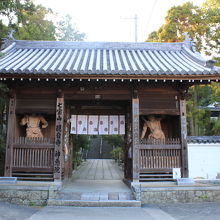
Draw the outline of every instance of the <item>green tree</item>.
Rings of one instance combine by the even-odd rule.
[[[220,34],[220,0],[207,0],[201,7],[193,5],[193,3],[187,2],[182,5],[178,6],[174,6],[168,10],[167,15],[165,19],[165,24],[161,26],[158,30],[151,33],[146,41],[171,42],[180,42],[184,40],[183,33],[187,32],[196,44],[197,51],[202,51],[206,54],[214,58],[219,62],[220,40],[219,42]]]
[[[123,147],[124,145],[124,136],[120,135],[105,135],[107,136],[103,136],[103,139],[109,143],[107,144],[109,144],[115,148],[118,147]]]
[[[182,5],[173,7],[168,10],[165,20],[165,24],[161,26],[158,30],[149,34],[147,41],[162,42],[180,42],[184,40],[183,33],[187,31],[191,38],[196,44],[197,50],[210,56],[216,60],[218,65],[220,65],[220,59],[219,55],[220,47],[220,0],[208,0],[201,6],[203,7],[196,6],[189,2]],[[204,108],[202,108],[214,102],[220,103],[220,87],[219,83],[211,83],[210,85],[192,86],[189,91],[192,98],[187,102],[188,118],[187,116],[188,124],[188,130],[190,135],[209,135],[218,133],[218,120],[217,122],[210,120],[211,112]]]
[[[208,85],[192,86],[189,90],[189,94],[191,94],[191,99],[187,101],[187,111],[188,131],[189,135],[220,135],[219,128],[218,130],[218,125],[219,121],[212,120],[210,117],[211,117],[211,111],[206,107],[209,105],[215,103],[218,105],[220,104],[220,87],[218,83],[216,83],[212,82],[212,83]]]
[[[51,9],[45,7],[41,5],[35,5],[32,0],[25,0],[21,1],[17,0],[4,0],[2,4],[0,4],[0,14],[2,18],[0,21],[0,38],[6,37],[9,30],[13,29],[17,32],[14,35],[16,39],[25,40],[50,40],[77,41],[81,41],[85,39],[85,34],[80,32],[77,28],[73,25],[71,16],[69,15],[64,16],[58,23],[54,22],[48,17],[54,17],[56,16]]]
[[[72,148],[73,152],[72,157],[73,155],[73,164],[72,162],[73,169],[76,169],[77,167],[82,161],[83,152],[84,152],[89,149],[90,145],[90,136],[84,135],[73,135],[72,138]]]
[[[212,102],[215,103],[216,102],[220,104],[220,87],[219,83],[212,82],[211,85],[212,91],[213,89]]]
[[[214,126],[213,131],[214,135],[220,135],[220,118],[218,118],[217,121],[214,122]]]
[[[52,21],[47,19],[48,15],[53,14],[51,10],[46,8],[41,5],[35,5],[32,0],[25,0],[21,1],[17,0],[7,0],[0,4],[0,14],[2,17],[0,24],[1,29],[4,31],[0,33],[0,38],[6,37],[7,33],[10,29],[15,29],[16,33],[15,34],[15,39],[28,40],[55,40],[55,26]]]
[[[124,136],[122,135],[105,135],[107,136],[103,136],[103,138],[106,142],[113,147],[113,150],[111,152],[112,156],[115,160],[119,162],[123,162],[124,158],[124,147],[125,143]]]
[[[85,33],[80,33],[78,29],[73,25],[72,21],[72,17],[68,14],[62,18],[62,20],[57,23],[56,33],[56,37],[58,40],[65,41],[83,41],[85,37]]]
[[[5,0],[1,2],[0,7],[0,11],[2,27],[6,28],[6,31],[4,31],[0,33],[0,37],[6,37],[8,30],[12,29],[16,29],[21,25],[23,20],[24,20],[22,14],[23,11],[29,11],[33,12],[33,7],[34,5],[32,1],[30,0],[18,1],[20,0]]]
[[[213,56],[213,58],[217,61],[217,65],[220,65],[220,40],[219,42],[220,36],[220,1],[218,0],[208,0],[203,4],[202,9],[203,16],[202,18],[205,22],[206,31],[204,35],[202,36],[205,41],[204,48],[203,46],[203,51],[205,51],[206,55]]]
[[[16,39],[29,40],[55,40],[55,33],[56,27],[52,21],[46,19],[46,17],[50,14],[52,14],[52,11],[40,5],[37,5],[33,10],[33,12],[24,10],[20,13],[22,25],[18,24],[19,28],[17,28],[17,32],[15,33],[15,37]]]

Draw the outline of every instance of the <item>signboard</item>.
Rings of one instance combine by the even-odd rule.
[[[181,169],[179,168],[173,168],[173,179],[177,179],[181,178]]]
[[[124,135],[125,133],[125,116],[123,115],[71,115],[71,120],[70,118],[71,126],[70,133],[73,134],[97,135]]]

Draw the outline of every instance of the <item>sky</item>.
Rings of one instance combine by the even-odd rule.
[[[165,21],[164,19],[169,8],[175,5],[181,5],[188,0],[34,0],[34,2],[50,8],[61,16],[69,13],[73,19],[73,22],[80,31],[86,33],[86,41],[98,41],[121,42],[135,42],[135,15],[137,15],[137,41],[142,42],[146,40],[149,33],[159,28]],[[190,0],[196,5],[200,5],[206,0]]]

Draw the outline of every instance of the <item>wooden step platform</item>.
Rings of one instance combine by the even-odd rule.
[[[53,175],[53,173],[49,172],[13,172],[12,175],[13,177],[17,177],[18,180],[22,180],[35,181],[52,181],[54,180]]]
[[[141,169],[140,172],[139,177],[139,181],[142,182],[149,182],[166,181],[176,181],[173,178],[173,173],[172,169]]]

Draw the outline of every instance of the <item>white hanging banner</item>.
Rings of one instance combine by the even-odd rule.
[[[91,115],[89,116],[88,117],[88,134],[93,135],[98,135],[98,116],[96,115]]]
[[[124,115],[120,115],[119,118],[120,122],[119,129],[119,134],[125,134],[125,116]]]
[[[109,116],[100,115],[99,126],[99,134],[102,135],[108,135],[109,133],[109,125],[108,127]]]
[[[110,118],[110,127],[109,125],[110,129],[110,133],[109,131],[110,134],[115,134],[115,135],[119,134],[119,125],[118,121],[119,117],[118,115],[111,115]]]
[[[70,118],[71,124],[70,134],[79,134],[98,135],[110,135],[114,134],[117,135],[121,135],[125,134],[125,116],[123,115],[71,115],[71,120]]]
[[[76,130],[77,130],[77,134],[88,134],[87,129],[87,117],[88,119],[87,115],[78,115],[76,116],[77,122],[77,126],[78,126]]]
[[[76,115],[71,115],[71,120],[70,118],[71,126],[70,133],[73,134],[77,134],[76,127],[77,129],[77,126]]]

